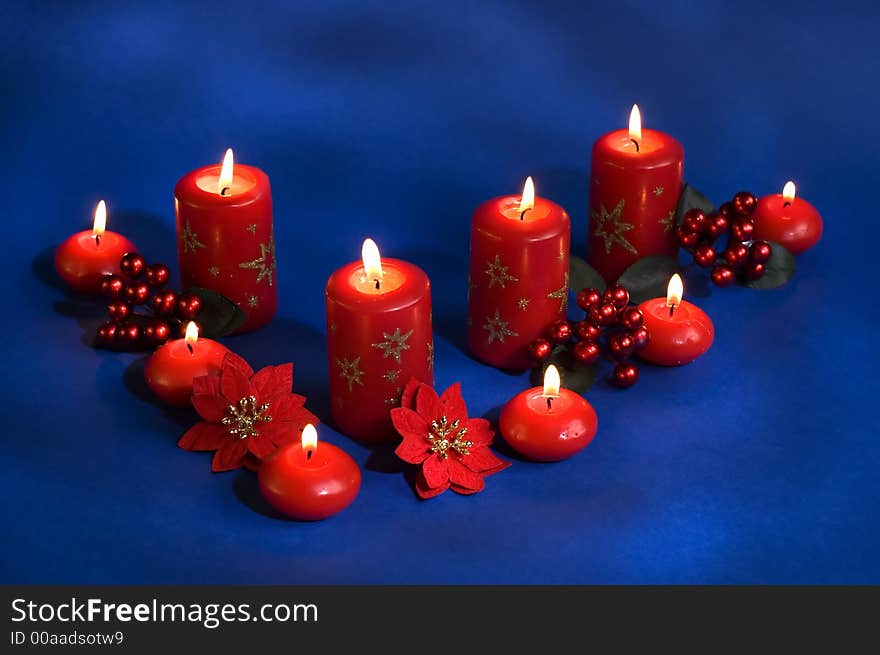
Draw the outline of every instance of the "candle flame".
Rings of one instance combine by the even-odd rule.
[[[520,214],[532,209],[534,207],[535,191],[533,179],[530,175],[526,180],[524,184],[522,195],[519,207]]]
[[[794,181],[787,181],[783,188],[782,195],[786,201],[790,202],[795,199],[796,193],[796,187]]]
[[[681,277],[676,273],[669,280],[667,292],[667,307],[678,307],[682,301],[683,293],[683,283]]]
[[[189,345],[194,345],[198,340],[198,332],[199,332],[197,324],[193,321],[191,321],[186,325],[185,336],[185,343]]]
[[[223,194],[224,189],[228,189],[232,183],[234,175],[234,158],[232,148],[228,148],[224,157],[218,182],[218,193]]]
[[[92,235],[98,237],[104,234],[106,226],[106,205],[104,200],[102,198],[97,205],[94,214]]]
[[[301,444],[304,451],[308,452],[316,449],[318,441],[317,432],[315,426],[309,423],[303,429],[301,439]]]
[[[545,371],[544,375],[543,396],[548,397],[558,397],[561,384],[560,381],[560,375],[555,365],[550,364]]]
[[[362,247],[362,259],[366,277],[372,280],[381,280],[383,276],[380,253],[377,245],[372,239],[368,238],[364,240]]]
[[[628,129],[630,138],[640,144],[642,137],[642,131],[640,111],[638,105],[634,104],[632,107],[629,119],[629,127]]]

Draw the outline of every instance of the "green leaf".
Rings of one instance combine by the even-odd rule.
[[[696,208],[700,209],[707,213],[715,211],[715,205],[705,195],[690,185],[686,183],[680,195],[675,215],[676,221],[676,225],[681,225],[684,214],[691,209]]]
[[[202,306],[196,318],[200,328],[200,334],[213,339],[229,335],[242,325],[247,319],[247,314],[236,303],[214,290],[198,287],[190,287],[186,292],[198,295],[202,302]]]
[[[560,345],[555,347],[549,360],[533,368],[530,374],[530,381],[533,386],[543,386],[544,371],[550,364],[554,364],[559,371],[562,387],[569,389],[579,394],[583,394],[592,386],[596,379],[598,369],[597,365],[586,365],[574,359],[570,345]]]
[[[680,272],[680,268],[677,259],[664,255],[651,255],[638,260],[625,270],[617,281],[629,291],[631,302],[637,304],[653,298],[666,296],[668,283],[673,274]]]
[[[765,265],[765,274],[759,279],[744,282],[744,286],[755,289],[773,289],[784,285],[792,278],[796,271],[796,258],[787,248],[775,242],[768,242],[772,250],[771,256]]]
[[[569,288],[576,294],[585,288],[592,288],[597,289],[600,293],[604,291],[606,287],[606,283],[600,274],[583,259],[576,256],[570,256]]]

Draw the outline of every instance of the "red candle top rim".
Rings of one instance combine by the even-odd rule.
[[[531,215],[529,220],[521,220],[504,212],[512,206],[519,207],[520,195],[508,195],[493,198],[481,204],[473,213],[472,224],[475,229],[500,238],[499,232],[504,231],[504,238],[519,235],[531,241],[556,238],[560,233],[570,229],[570,219],[565,209],[547,198],[535,196],[534,207],[526,213]]]
[[[637,152],[627,129],[621,129],[607,133],[596,140],[593,146],[593,155],[594,163],[608,163],[624,165],[628,168],[651,169],[682,162],[684,157],[684,150],[682,144],[669,134],[657,130],[643,129]]]
[[[395,267],[406,277],[406,281],[398,288],[381,294],[367,294],[359,292],[350,285],[349,281],[356,270],[364,266],[362,261],[355,261],[345,265],[332,273],[325,287],[325,294],[327,299],[348,308],[355,308],[360,312],[369,312],[382,313],[402,309],[418,303],[425,295],[430,293],[430,281],[427,275],[421,268],[407,261],[391,258],[382,257],[382,266]]]
[[[200,177],[207,175],[219,175],[222,166],[218,163],[196,169],[183,176],[175,186],[174,194],[177,201],[192,206],[217,207],[234,207],[250,204],[271,190],[268,175],[259,168],[244,164],[234,163],[234,176],[250,176],[253,180],[253,187],[244,192],[233,195],[225,196],[202,189],[197,182]]]

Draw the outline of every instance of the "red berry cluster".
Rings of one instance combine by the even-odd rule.
[[[649,332],[643,324],[643,315],[639,309],[629,305],[630,294],[622,285],[613,285],[601,294],[594,288],[585,288],[577,294],[577,305],[586,312],[584,320],[573,324],[566,320],[559,320],[551,326],[548,339],[540,338],[530,342],[529,349],[531,356],[538,362],[544,362],[551,356],[554,344],[568,344],[576,338],[572,351],[573,358],[584,364],[589,365],[597,363],[601,356],[601,345],[604,341],[608,354],[615,364],[611,380],[616,386],[623,388],[632,386],[638,380],[638,368],[628,360],[633,354],[647,345],[650,339]]]
[[[110,320],[101,324],[96,331],[96,346],[120,350],[152,349],[164,343],[174,335],[183,336],[186,322],[195,318],[201,308],[201,298],[192,294],[179,294],[164,288],[170,280],[170,270],[163,264],[147,265],[145,260],[139,253],[125,253],[120,262],[121,275],[106,275],[102,281],[101,291],[109,299],[108,312]],[[138,306],[148,306],[153,315],[139,314],[134,309]]]
[[[765,241],[753,240],[754,226],[753,216],[757,203],[756,197],[751,193],[744,191],[736,194],[731,201],[723,203],[716,212],[706,213],[699,209],[691,209],[684,215],[681,225],[677,226],[676,234],[680,245],[691,253],[695,263],[702,267],[712,269],[711,279],[719,287],[730,286],[736,279],[737,275],[746,280],[755,280],[764,276],[766,263],[771,257],[771,246]],[[719,239],[729,233],[726,248],[722,251],[718,244]]]

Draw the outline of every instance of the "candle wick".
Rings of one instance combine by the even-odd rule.
[[[222,196],[226,196],[229,195],[230,189],[230,187],[223,187],[220,191],[220,195]]]
[[[188,343],[186,343],[186,345],[190,353],[190,354],[194,354],[194,352],[192,344]]]
[[[548,410],[552,409],[552,397],[547,396],[549,397],[546,398],[547,406]]]
[[[670,304],[669,307],[669,317],[672,318],[674,313],[675,307],[675,305],[674,304]]]
[[[524,220],[524,216],[526,212],[531,210],[532,208],[533,207],[528,207],[521,212],[520,216],[520,220],[522,221]]]
[[[635,139],[631,139],[631,140],[635,146],[637,154],[640,150],[639,142]]]
[[[94,234],[96,245],[96,246],[100,246],[101,236],[100,234],[96,234],[95,236]]]
[[[791,202],[787,200],[786,200],[783,205],[783,207],[786,207],[790,206]]]
[[[313,452],[312,450],[308,450],[307,453],[307,460],[310,460],[312,456]]]
[[[377,277],[374,281],[375,281],[375,288],[376,290],[380,290],[380,281]]]

